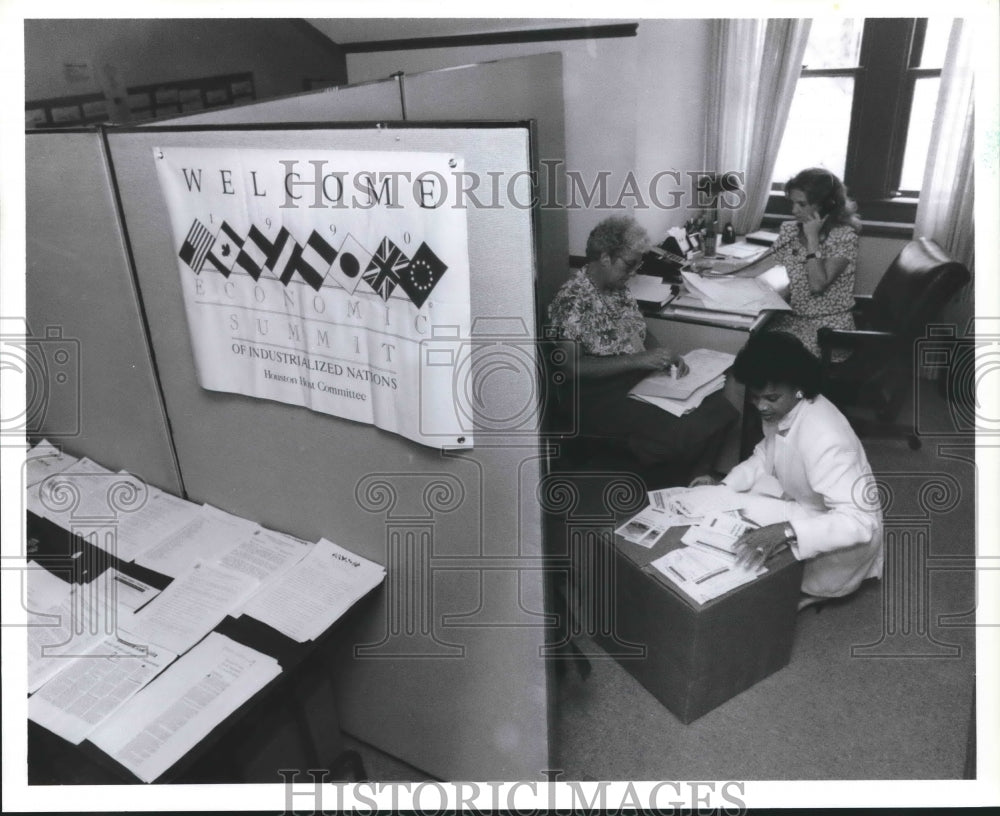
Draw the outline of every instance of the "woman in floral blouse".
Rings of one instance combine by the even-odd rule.
[[[785,193],[791,202],[794,220],[783,223],[772,249],[777,259],[788,271],[791,313],[783,314],[768,324],[768,330],[782,331],[795,335],[814,355],[820,355],[816,332],[823,326],[849,330],[855,328],[853,317],[855,274],[860,226],[854,202],[847,198],[844,185],[835,175],[821,168],[810,168],[800,172],[785,185]],[[833,360],[838,361],[850,356],[848,351],[834,351]]]
[[[683,358],[671,349],[659,346],[654,335],[647,333],[645,321],[626,282],[635,273],[650,242],[645,231],[632,217],[609,217],[596,226],[587,239],[587,264],[562,286],[548,308],[550,322],[560,338],[577,343],[576,369],[580,432],[585,436],[618,437],[643,464],[671,463],[681,470],[711,469],[729,427],[739,414],[720,392],[708,396],[696,410],[678,418],[657,407],[628,397],[628,391],[649,373],[676,366],[679,377],[688,373]]]

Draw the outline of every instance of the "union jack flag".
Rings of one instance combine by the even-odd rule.
[[[386,302],[399,283],[401,274],[410,265],[410,260],[387,236],[381,242],[377,251],[362,276],[364,281]]]

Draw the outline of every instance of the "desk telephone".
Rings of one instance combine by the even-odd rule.
[[[682,283],[680,272],[682,267],[688,262],[688,258],[681,253],[681,249],[674,237],[668,237],[663,243],[650,249],[643,257],[641,268],[641,273],[646,275],[661,276],[665,283]]]

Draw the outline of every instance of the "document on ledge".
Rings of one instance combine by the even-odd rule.
[[[179,576],[155,599],[132,616],[123,616],[122,625],[136,637],[140,643],[150,643],[181,654],[203,637],[255,592],[260,583],[254,578],[210,563],[201,563]]]
[[[83,586],[70,584],[32,561],[24,572],[22,595],[26,612],[28,694],[33,693],[65,666],[69,660],[88,651],[108,633],[94,625],[94,605],[83,601],[85,590]]]
[[[731,561],[688,547],[681,547],[671,551],[650,563],[650,567],[654,568],[667,578],[674,585],[699,604],[705,603],[737,587],[750,582],[767,571],[766,566],[754,571],[735,566]]]
[[[235,546],[243,539],[249,537],[258,526],[254,523],[219,511],[206,505],[201,507],[191,519],[151,547],[139,553],[135,560],[139,564],[171,577],[176,577],[196,563],[216,560]]]
[[[298,642],[303,642],[316,638],[337,620],[358,600],[379,584],[385,577],[384,567],[344,549],[325,539],[320,539],[306,556],[285,573],[278,581],[251,598],[244,608],[244,613],[274,628]]]
[[[132,562],[195,518],[201,510],[201,506],[170,494],[151,486],[147,486],[148,493],[145,503],[133,512],[122,514],[117,529],[117,557],[123,561]]]
[[[67,530],[74,518],[105,517],[111,513],[108,503],[108,489],[110,485],[106,478],[113,473],[84,456],[56,473],[46,474],[42,479],[27,489],[26,494],[27,509],[39,516],[46,518]]]
[[[77,462],[77,458],[58,450],[46,440],[42,440],[27,452],[25,464],[25,479],[24,484],[26,488],[37,484],[50,475],[59,473]]]
[[[188,752],[216,726],[281,672],[279,664],[272,658],[217,633],[213,632],[130,700],[90,735],[89,740],[146,782],[153,782]]]
[[[69,661],[86,653],[117,628],[119,617],[159,593],[155,588],[110,569],[88,584],[70,584],[30,561],[25,572],[27,621],[28,694],[33,693],[66,666]]]
[[[60,671],[28,699],[28,718],[74,744],[79,744],[84,738],[176,658],[176,654],[162,649],[139,646],[126,639],[127,632],[105,638],[85,655],[64,663]]]
[[[230,570],[250,576],[259,582],[258,592],[279,580],[285,573],[306,556],[312,547],[311,543],[286,534],[260,528],[250,536],[243,539],[234,547],[218,559],[218,564]],[[233,610],[230,614],[236,615],[237,610]]]

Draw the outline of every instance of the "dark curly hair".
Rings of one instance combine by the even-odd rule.
[[[789,196],[792,191],[797,190],[804,193],[808,202],[818,207],[821,215],[826,216],[823,231],[828,232],[830,226],[838,224],[849,226],[859,233],[861,228],[861,222],[857,214],[857,207],[854,201],[848,198],[845,186],[836,175],[822,168],[809,168],[801,171],[784,184],[784,195]]]
[[[742,384],[759,390],[769,384],[785,384],[802,391],[805,396],[811,399],[820,392],[822,379],[821,362],[795,336],[784,332],[764,332],[753,335],[738,353],[733,366],[733,375]]]

